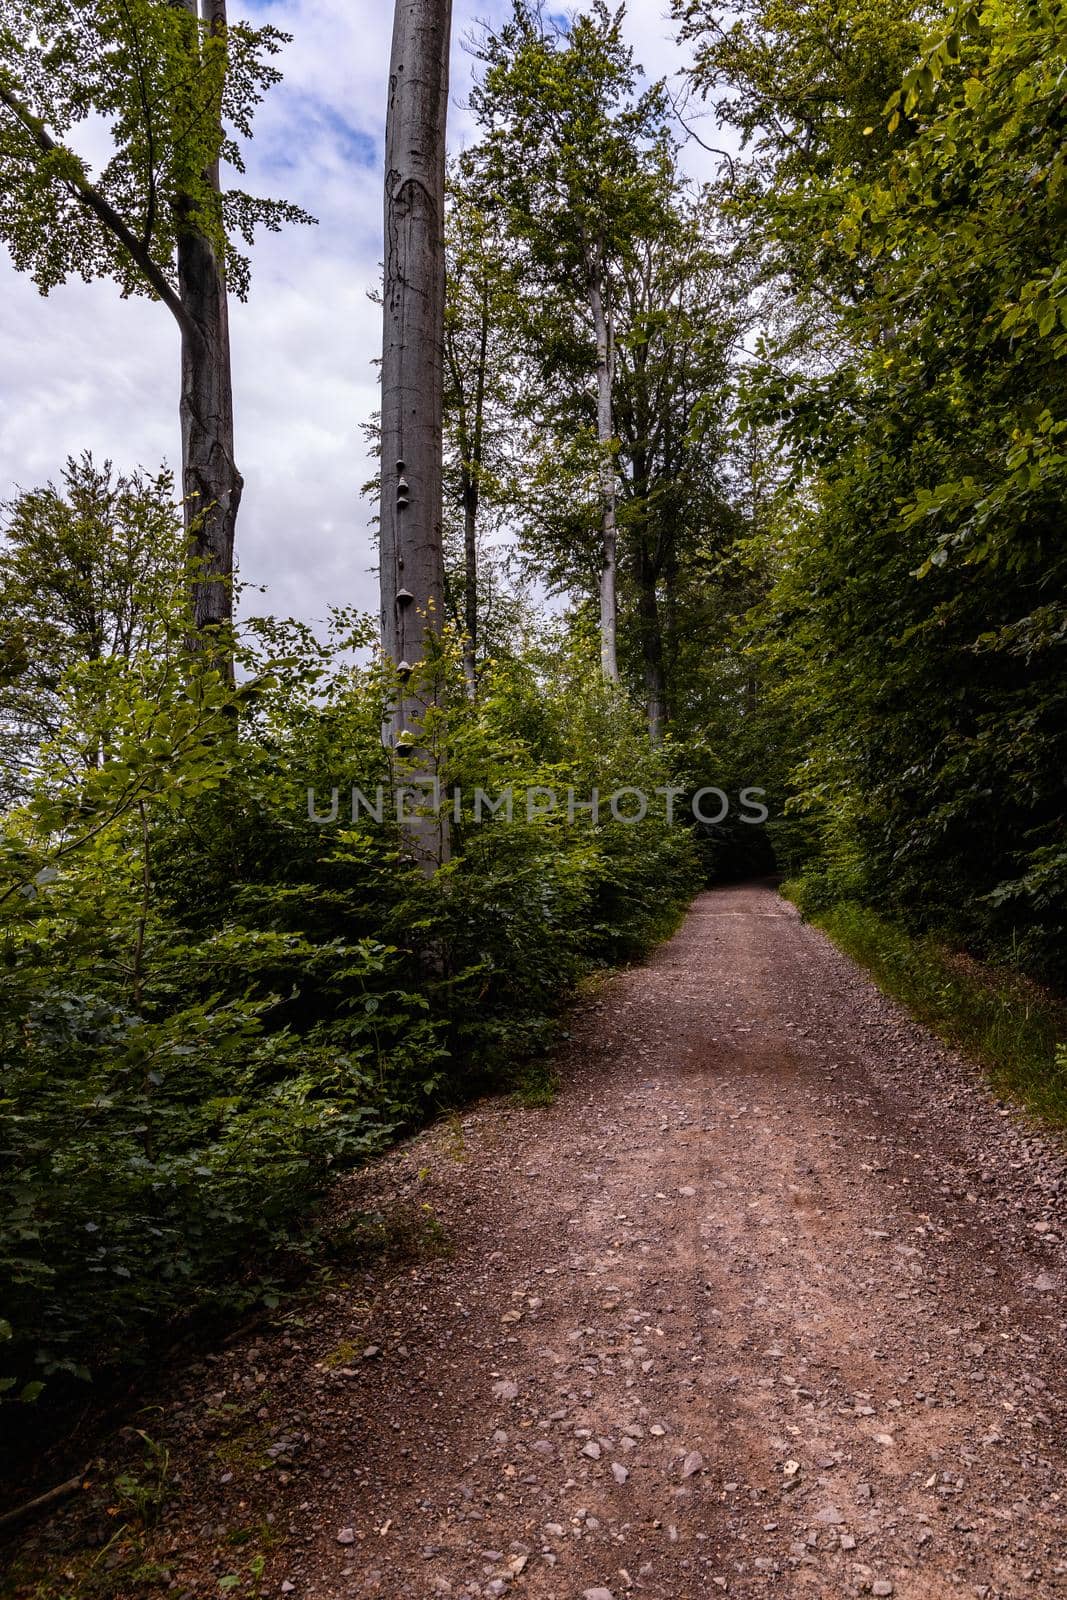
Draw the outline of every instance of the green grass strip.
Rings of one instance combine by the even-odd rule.
[[[1053,1128],[1067,1129],[1067,1020],[1063,1004],[1017,973],[982,965],[945,947],[931,936],[917,936],[856,902],[843,901],[804,915],[808,920],[869,972],[878,987],[901,1003],[940,1038],[982,1064],[997,1092],[1013,1099]],[[781,891],[804,910],[802,884],[786,883]]]

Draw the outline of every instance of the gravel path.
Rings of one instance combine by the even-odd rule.
[[[676,938],[645,967],[616,976],[577,1015],[557,1104],[534,1114],[492,1102],[424,1134],[345,1187],[350,1205],[430,1206],[452,1241],[449,1256],[351,1274],[283,1325],[204,1364],[168,1414],[184,1489],[160,1540],[178,1595],[215,1595],[218,1576],[242,1571],[233,1536],[247,1525],[269,1529],[263,1593],[318,1600],[342,1597],[524,1596],[534,1600],[704,1599],[712,1595],[1043,1596],[1067,1592],[1065,1165],[1053,1142],[1032,1134],[989,1094],[972,1068],[933,1042],[768,888],[748,886],[701,895]]]

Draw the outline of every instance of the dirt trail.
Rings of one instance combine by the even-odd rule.
[[[246,1524],[271,1528],[264,1593],[311,1599],[417,1596],[696,1600],[715,1595],[1047,1596],[1067,1591],[1067,1430],[1064,1425],[1064,1164],[1053,1147],[1008,1116],[968,1067],[935,1044],[769,889],[746,886],[702,895],[677,936],[648,966],[618,975],[577,1016],[557,1104],[534,1114],[491,1103],[410,1143],[353,1183],[352,1204],[431,1205],[453,1243],[449,1257],[354,1275],[295,1320],[206,1364],[166,1424],[182,1439],[183,1492],[162,1548],[180,1595],[214,1595],[219,1574],[242,1570],[231,1540]],[[253,1440],[227,1432],[234,1410],[249,1419]]]

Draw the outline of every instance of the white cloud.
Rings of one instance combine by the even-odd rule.
[[[281,61],[286,79],[263,106],[249,160],[249,187],[297,201],[319,216],[321,226],[265,237],[254,253],[252,298],[232,312],[238,461],[247,482],[238,535],[242,576],[266,587],[269,609],[310,619],[321,617],[328,604],[343,601],[377,609],[369,514],[358,493],[371,471],[359,426],[377,405],[378,312],[365,296],[378,278],[381,243],[380,161],[392,10],[388,0],[247,0],[232,11],[271,21],[295,35]],[[58,474],[65,456],[88,448],[122,466],[177,464],[177,330],[162,305],[121,300],[111,284],[68,284],[42,301],[31,283],[0,258],[0,348],[4,351],[0,443],[0,497]],[[472,135],[466,103],[474,63],[460,42],[478,20],[502,17],[506,0],[456,0],[450,143],[456,148]],[[681,61],[663,0],[631,0],[628,28],[639,59],[652,77],[676,72]],[[696,176],[708,165],[698,150],[691,161]]]

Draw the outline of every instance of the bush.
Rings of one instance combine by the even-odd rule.
[[[697,883],[691,835],[652,817],[632,828],[562,810],[528,821],[520,798],[527,788],[655,787],[676,780],[634,716],[562,638],[555,650],[488,666],[477,704],[468,701],[457,654],[447,646],[435,666],[437,757],[449,791],[516,789],[516,814],[476,825],[464,810],[449,863],[432,877],[406,862],[396,822],[366,815],[323,826],[308,820],[308,790],[358,785],[368,796],[393,776],[379,734],[387,685],[379,668],[344,665],[368,634],[357,618],[338,617],[333,637],[321,644],[299,628],[264,624],[243,641],[242,687],[234,694],[213,670],[162,654],[72,668],[63,682],[61,723],[26,802],[8,813],[0,851],[0,1262],[5,1313],[0,1371],[8,1395],[33,1400],[42,1385],[141,1357],[158,1331],[202,1308],[240,1306],[275,1291],[273,1257],[305,1236],[329,1177],[436,1108],[515,1077],[516,1064],[543,1050],[579,977],[592,966],[633,958],[666,931]]]

